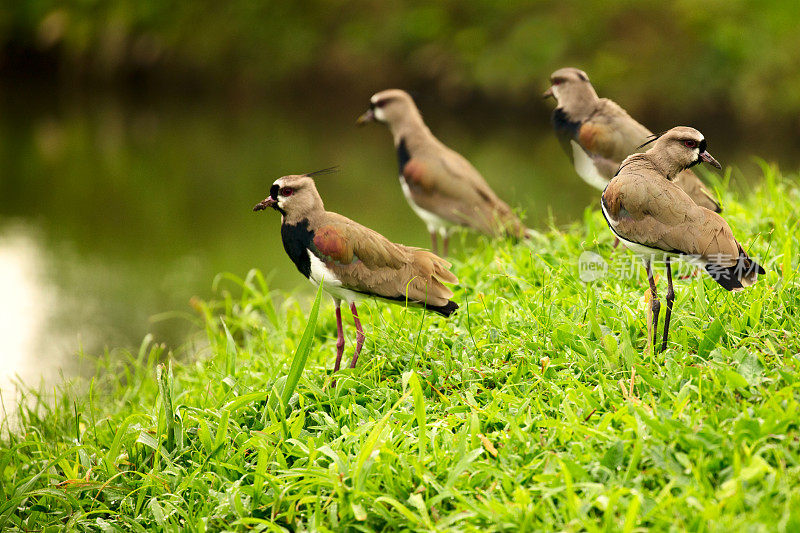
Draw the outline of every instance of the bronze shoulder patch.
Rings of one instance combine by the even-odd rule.
[[[333,261],[344,264],[352,263],[353,257],[352,247],[347,245],[347,241],[345,237],[338,228],[331,226],[323,226],[316,231],[313,240],[314,244],[321,254]]]

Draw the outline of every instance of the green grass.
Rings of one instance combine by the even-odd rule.
[[[260,272],[219,278],[216,301],[194,303],[204,334],[174,355],[146,338],[138,353],[101,356],[96,378],[44,394],[29,394],[18,415],[19,428],[4,432],[0,462],[0,530],[170,531],[517,530],[617,531],[658,530],[727,531],[800,529],[800,342],[798,268],[800,196],[796,175],[786,178],[765,164],[762,183],[745,196],[724,192],[725,215],[738,237],[769,270],[756,286],[737,294],[727,293],[705,276],[675,281],[677,296],[670,348],[654,354],[647,343],[643,269],[630,280],[612,276],[585,286],[578,278],[577,258],[583,250],[594,250],[618,265],[630,252],[611,249],[612,237],[599,213],[588,209],[583,221],[563,230],[551,229],[523,245],[483,242],[453,259],[462,283],[456,295],[462,310],[450,320],[399,307],[369,303],[360,307],[367,340],[356,371],[344,370],[330,387],[335,350],[335,318],[327,297],[316,320],[308,318],[309,299],[272,293]],[[352,353],[356,333],[346,312],[347,353]],[[307,355],[304,372],[297,382],[297,369]],[[729,175],[718,187],[728,191]]]

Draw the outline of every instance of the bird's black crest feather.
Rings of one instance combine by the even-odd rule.
[[[655,141],[659,138],[666,133],[666,132],[667,131],[656,134],[654,134],[650,135],[647,139],[649,139],[637,147],[637,150],[642,148]]]
[[[308,177],[312,177],[334,173],[339,171],[339,165],[322,169],[304,174],[304,176]]]

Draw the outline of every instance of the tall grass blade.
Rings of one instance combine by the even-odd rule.
[[[380,436],[387,424],[389,419],[398,408],[408,397],[412,392],[407,390],[399,399],[374,426],[360,450],[356,460],[353,476],[355,480],[355,487],[359,490],[363,489],[364,476],[361,475],[365,464],[370,457],[377,446]]]
[[[270,396],[269,407],[274,409],[274,404],[279,393],[282,410],[285,416],[290,399],[296,388],[302,374],[309,354],[311,350],[322,296],[322,284],[320,284],[304,331],[300,342],[296,350],[288,373],[283,384],[282,390],[278,391],[276,390],[276,394]],[[276,381],[276,389],[278,384]]]
[[[706,331],[705,335],[698,348],[698,355],[703,358],[706,358],[717,344],[721,337],[724,330],[724,322],[719,318],[715,318]]]
[[[414,403],[415,415],[418,427],[418,454],[421,459],[424,455],[424,451],[426,447],[426,413],[424,396],[418,375],[414,371],[408,379],[408,383],[411,389]]]
[[[158,365],[156,371],[162,408],[164,412],[166,440],[165,447],[171,454],[175,447],[175,427],[174,412],[172,400],[172,371],[170,362],[169,370],[165,372],[165,367],[162,363]]]
[[[234,340],[224,320],[221,321],[226,337],[226,376],[231,376],[235,377],[236,373],[237,348]]]

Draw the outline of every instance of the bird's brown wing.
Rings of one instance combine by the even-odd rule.
[[[609,223],[616,234],[625,240],[666,251],[697,256],[703,260],[724,266],[735,264],[739,255],[739,247],[728,224],[717,214],[694,203],[687,193],[652,169],[626,165],[617,177],[613,179],[603,195],[604,206],[610,217]]]
[[[505,233],[520,237],[524,234],[525,228],[508,205],[495,194],[477,170],[461,155],[441,145],[436,151],[421,151],[413,156],[403,168],[403,176],[409,188],[413,200],[420,207],[456,224],[463,225],[490,235],[497,235]]]
[[[628,156],[640,149],[640,145],[647,141],[652,134],[647,128],[634,119],[616,103],[608,99],[601,99],[596,112],[582,126],[579,133],[579,142],[593,158],[614,162],[621,162]],[[677,175],[674,182],[687,193],[696,204],[716,212],[721,212],[721,207],[712,194],[692,170],[688,169]],[[612,165],[598,165],[598,170],[605,174]]]
[[[609,180],[615,175],[619,167],[619,163],[598,155],[590,155],[591,158],[599,174]]]
[[[582,147],[591,155],[620,163],[629,155],[635,152],[651,133],[648,129],[628,115],[628,113],[613,101],[606,99],[600,99],[597,109],[590,118],[582,124],[578,133],[578,139]]]
[[[393,243],[378,233],[339,215],[326,213],[326,221],[316,229],[313,241],[317,255],[341,282],[344,287],[362,293],[395,300],[407,300],[437,306],[446,305],[453,292],[442,283],[457,283],[457,278],[449,271],[450,263],[427,251]]]
[[[696,204],[717,213],[722,211],[721,206],[712,193],[691,169],[686,169],[675,177],[673,181],[676,184],[688,194]]]

